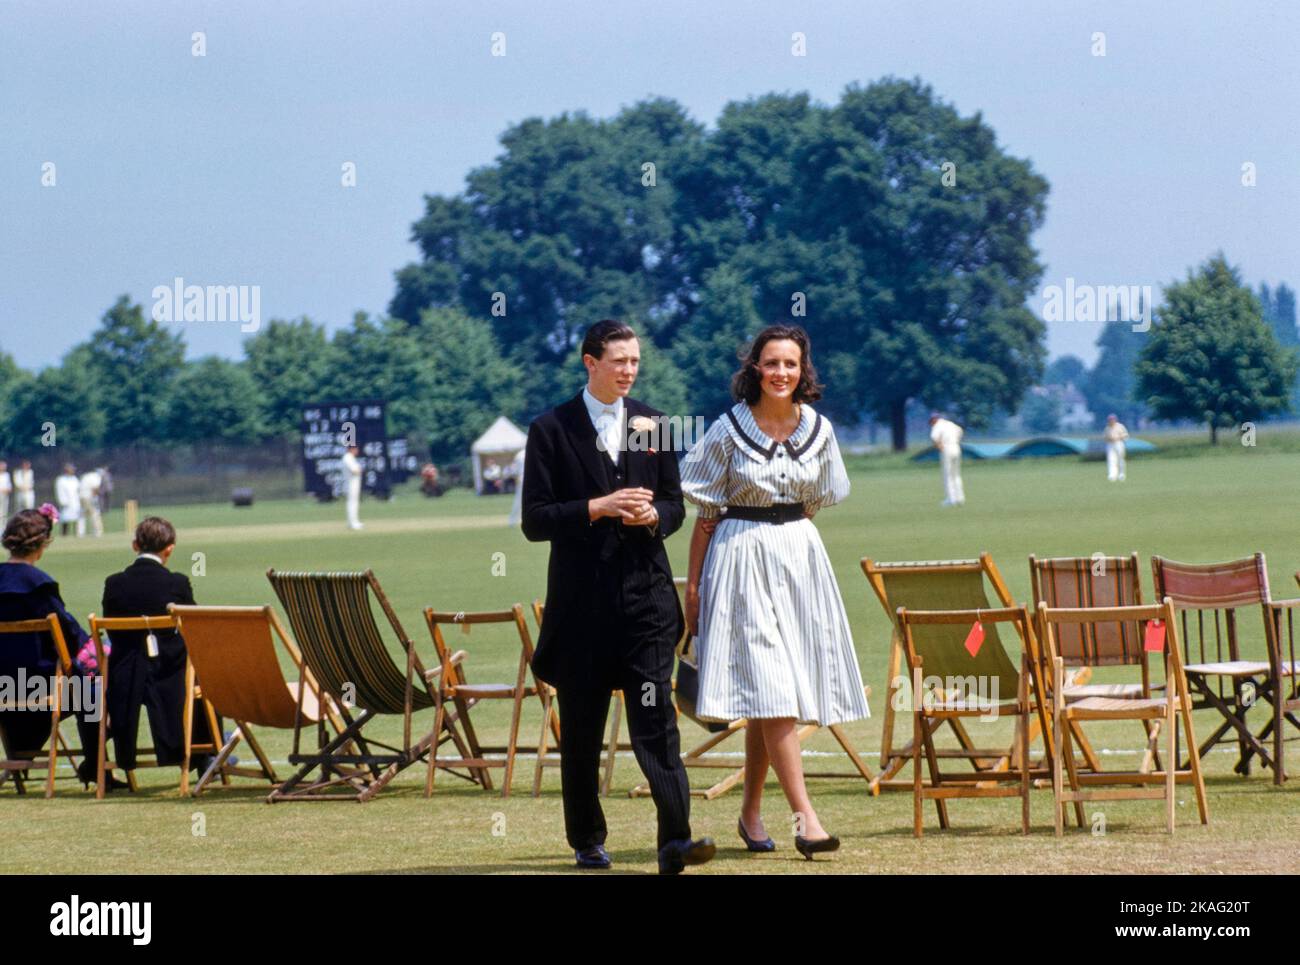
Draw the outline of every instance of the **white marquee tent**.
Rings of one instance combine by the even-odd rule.
[[[485,481],[511,478],[515,472],[514,467],[516,456],[524,450],[527,439],[526,434],[505,417],[501,415],[471,446],[475,491],[481,495],[485,490]]]

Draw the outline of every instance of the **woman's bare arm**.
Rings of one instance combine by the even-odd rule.
[[[692,533],[689,551],[687,580],[685,596],[686,600],[686,621],[690,634],[696,634],[698,629],[699,595],[699,583],[704,561],[713,531],[717,524],[717,519],[705,520],[697,517]]]

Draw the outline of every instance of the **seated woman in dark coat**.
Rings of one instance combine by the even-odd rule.
[[[9,519],[0,541],[11,555],[0,567],[0,622],[40,619],[56,613],[71,657],[76,657],[89,640],[88,635],[65,608],[56,580],[36,566],[53,536],[53,527],[58,518],[55,508],[46,503],[38,510],[23,510]],[[53,685],[59,658],[50,633],[0,634],[0,673],[14,679],[22,672],[29,681],[39,676]],[[50,717],[48,711],[9,709],[0,712],[0,728],[9,758],[37,756],[50,738]],[[64,711],[63,717],[75,716],[85,758],[78,765],[79,778],[88,784],[95,780],[99,714],[104,712],[103,694],[95,687],[81,691],[88,699],[79,700],[81,706]],[[85,655],[75,661],[71,673],[88,677]],[[126,786],[109,776],[109,787]]]

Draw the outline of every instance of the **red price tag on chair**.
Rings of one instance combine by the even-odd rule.
[[[1148,652],[1164,652],[1166,628],[1162,620],[1152,619],[1147,622],[1144,639],[1144,650]]]
[[[972,658],[976,657],[983,643],[985,636],[985,632],[981,622],[977,620],[973,624],[965,640],[964,645],[966,649]]]

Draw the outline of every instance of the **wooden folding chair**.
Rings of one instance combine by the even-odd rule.
[[[694,638],[685,630],[677,645],[678,673],[674,679],[674,703],[679,721],[683,715],[710,733],[705,740],[682,754],[683,765],[689,769],[721,769],[731,772],[704,789],[692,788],[690,794],[710,801],[744,781],[745,767],[736,768],[733,761],[721,760],[708,756],[721,744],[733,736],[744,732],[749,722],[743,718],[724,723],[699,717],[691,700],[679,685],[684,672],[698,676],[698,663],[694,648]],[[832,724],[828,728],[854,766],[856,773],[843,771],[805,771],[804,778],[837,778],[860,777],[866,781],[873,796],[878,794],[873,775],[840,724]],[[796,733],[801,743],[821,729],[817,724],[800,725]],[[651,794],[648,783],[643,781],[629,791],[629,797],[645,797]],[[686,577],[676,577],[673,582],[680,596],[685,594]],[[864,687],[864,693],[870,695],[870,687]]]
[[[1289,679],[1289,685],[1278,689],[1273,705],[1273,718],[1268,726],[1258,735],[1260,739],[1266,739],[1271,731],[1274,747],[1274,756],[1279,765],[1275,770],[1275,783],[1288,777],[1285,767],[1285,741],[1298,739],[1284,737],[1284,723],[1290,723],[1293,729],[1300,731],[1300,667],[1296,652],[1295,609],[1300,606],[1300,600],[1270,601],[1271,626],[1273,643],[1272,656],[1275,678],[1284,683]],[[1300,571],[1294,576],[1300,584]]]
[[[1067,701],[1095,696],[1142,699],[1152,696],[1146,662],[1138,659],[1142,643],[1140,628],[1133,623],[1063,624],[1057,630],[1057,643],[1067,671],[1064,696]],[[1143,603],[1137,552],[1125,557],[1094,556],[1039,559],[1031,554],[1029,558],[1034,607],[1043,602],[1053,608],[1083,608],[1139,605]],[[1093,667],[1119,666],[1136,664],[1143,668],[1143,680],[1118,683],[1088,683]],[[1159,721],[1143,720],[1148,745],[1141,766],[1142,771],[1158,765]],[[1071,735],[1084,757],[1085,767],[1101,771],[1099,759],[1077,721]],[[1082,827],[1082,804],[1075,809]]]
[[[442,664],[426,671],[411,639],[405,633],[372,571],[320,573],[271,571],[266,574],[284,608],[303,659],[325,697],[333,701],[346,726],[313,752],[291,752],[289,762],[299,768],[267,798],[272,802],[311,800],[370,800],[400,772],[426,758],[434,741],[453,741],[463,757],[469,756],[455,712],[439,716],[440,723],[418,740],[412,740],[413,713],[441,706],[436,678],[442,673]],[[372,594],[405,654],[404,667],[394,663],[372,611]],[[384,715],[402,718],[401,745],[386,744],[375,737],[371,722]],[[358,788],[358,766],[370,770],[370,782]],[[461,652],[449,660],[454,667],[464,656]],[[474,774],[457,774],[474,783]]]
[[[234,722],[236,726],[192,791],[197,798],[220,773],[223,786],[230,787],[229,776],[264,779],[277,786],[279,782],[273,766],[253,731],[253,726],[295,730],[294,754],[300,751],[298,739],[302,724],[323,726],[327,721],[338,734],[346,725],[328,699],[322,700],[318,685],[273,609],[268,606],[196,606],[171,604],[168,608],[185,640],[191,668],[212,711]],[[257,770],[227,767],[229,757],[241,739],[247,742],[259,766]],[[276,640],[298,672],[298,682],[286,681],[280,662]]]
[[[1199,747],[1202,758],[1216,744],[1235,739],[1240,752],[1234,771],[1248,777],[1252,755],[1258,755],[1262,764],[1273,769],[1275,783],[1282,784],[1285,775],[1264,742],[1275,726],[1277,703],[1284,700],[1286,678],[1294,678],[1294,666],[1284,667],[1278,663],[1281,644],[1273,632],[1279,628],[1275,615],[1279,611],[1271,599],[1264,553],[1257,553],[1250,557],[1211,564],[1188,564],[1153,555],[1152,564],[1157,597],[1170,597],[1180,616],[1185,667],[1194,710],[1213,708],[1222,716],[1222,722]],[[1264,638],[1256,643],[1265,659],[1245,659],[1237,611],[1240,607],[1260,607]],[[1276,711],[1261,737],[1251,731],[1246,718],[1250,708],[1264,700]],[[1279,601],[1283,608],[1292,601]]]
[[[192,665],[187,663],[183,712],[184,753],[180,764],[161,765],[157,762],[156,749],[152,747],[138,748],[136,767],[125,771],[131,792],[138,790],[135,769],[143,767],[180,766],[180,793],[184,796],[189,794],[191,760],[194,753],[215,755],[219,749],[220,728],[217,715],[205,699],[195,677]],[[105,695],[108,691],[112,659],[110,648],[104,646],[104,636],[111,642],[113,632],[151,632],[157,630],[175,631],[178,626],[173,616],[99,617],[92,613],[89,617],[90,635],[93,641]],[[106,712],[100,717],[96,798],[104,799],[108,772],[120,765],[107,757],[107,728],[111,723]],[[192,741],[193,717],[196,710],[204,715],[212,738],[209,742],[195,745]],[[228,776],[222,772],[223,783],[229,784]]]
[[[533,790],[533,797],[540,797],[544,767],[559,765],[559,726],[555,688],[539,679],[537,683],[542,698],[545,718],[552,723],[552,727],[543,727],[537,751]],[[621,724],[624,707],[623,693],[620,689],[612,692],[613,704],[610,721],[608,742],[601,758],[603,769],[600,794],[607,797],[610,793],[616,756],[619,751],[632,751],[630,743],[620,742]],[[540,634],[545,607],[542,601],[535,599],[532,604],[533,614]],[[553,735],[558,748],[555,753],[551,753],[548,738]]]
[[[57,614],[50,614],[43,618],[19,621],[0,622],[0,635],[50,633],[56,657],[55,676],[52,681],[45,681],[47,692],[32,704],[26,693],[15,693],[24,713],[49,711],[50,719],[49,749],[44,759],[40,759],[40,749],[13,747],[13,740],[0,723],[0,784],[11,777],[19,794],[24,794],[27,772],[42,768],[46,769],[45,798],[54,797],[56,772],[60,752],[64,753],[75,768],[75,756],[89,757],[84,748],[72,748],[62,736],[60,726],[64,709],[64,693],[73,677],[72,659]],[[98,695],[86,695],[88,699],[98,699],[102,722],[104,715],[102,682],[95,681],[88,684],[98,688]]]
[[[1053,677],[1047,693],[1055,732],[1061,738],[1055,742],[1053,776],[1055,834],[1063,834],[1063,809],[1067,803],[1131,799],[1160,799],[1166,802],[1167,831],[1174,832],[1176,783],[1193,784],[1202,824],[1208,824],[1208,810],[1200,761],[1195,742],[1191,716],[1192,705],[1188,694],[1173,603],[1167,596],[1160,605],[1083,608],[1051,608],[1041,602],[1036,613],[1043,658]],[[1146,640],[1149,633],[1163,655],[1164,695],[1139,698],[1096,696],[1075,700],[1066,698],[1060,627],[1075,625],[1097,627],[1107,624],[1136,624],[1141,629],[1145,646],[1132,655],[1135,662],[1145,663],[1149,657]],[[1151,771],[1082,771],[1075,766],[1071,744],[1072,723],[1106,720],[1163,721],[1167,752],[1162,768]],[[1175,741],[1180,717],[1190,750],[1189,768],[1179,771]],[[1097,666],[1096,650],[1083,649],[1081,660]],[[1143,671],[1143,681],[1149,680],[1149,671]]]
[[[912,610],[986,610],[1015,607],[1010,593],[989,553],[982,553],[978,559],[931,561],[879,562],[863,557],[860,564],[891,625],[892,635],[887,673],[887,692],[882,730],[881,764],[882,772],[873,782],[873,794],[880,789],[911,790],[914,782],[894,778],[913,759],[915,748],[910,743],[900,748],[894,747],[895,698],[907,678],[900,673],[903,657],[903,648],[896,620],[896,611],[899,606]],[[960,757],[970,761],[977,770],[993,772],[1007,767],[1011,757],[1010,748],[982,754],[974,754],[974,743],[958,715],[943,720],[956,735],[960,748],[939,750],[940,756]],[[987,580],[997,602],[991,604],[985,588]]]
[[[897,608],[896,623],[911,679],[913,730],[911,748],[914,836],[922,837],[924,800],[935,800],[941,829],[950,827],[946,801],[956,798],[1021,797],[1022,833],[1029,833],[1031,780],[1051,776],[1050,766],[1034,769],[1030,747],[1030,717],[1037,714],[1040,734],[1049,734],[1044,708],[1038,696],[1043,688],[1036,678],[1040,662],[1028,609],[1021,606],[995,609],[920,611]],[[980,768],[970,772],[944,772],[934,734],[944,723],[976,717],[986,721],[1009,716],[1015,717],[1015,735],[1010,765],[994,774]],[[1022,642],[1019,669],[1004,647],[998,633],[999,624],[1011,624]],[[981,637],[968,648],[966,641],[977,627]],[[930,774],[928,783],[922,779],[922,757]],[[1050,748],[1043,760],[1050,760]]]
[[[459,757],[441,758],[436,746],[430,751],[424,796],[431,797],[437,770],[442,769],[467,768],[481,773],[480,783],[490,790],[489,768],[503,767],[502,797],[510,796],[516,756],[518,752],[518,735],[524,700],[537,696],[543,709],[540,748],[549,724],[558,742],[559,732],[551,706],[544,696],[544,686],[531,671],[533,648],[522,605],[514,604],[509,610],[474,612],[425,609],[424,614],[441,666],[438,682],[440,698],[435,717],[435,731],[440,730],[449,708],[454,707],[462,727],[468,750]],[[515,679],[512,683],[470,683],[466,677],[463,660],[455,663],[441,630],[443,625],[456,624],[467,630],[476,625],[513,623],[519,636],[520,652]],[[508,739],[505,745],[490,745],[481,742],[471,720],[471,709],[483,700],[511,700],[512,710]],[[504,754],[504,758],[488,758],[487,754]]]

